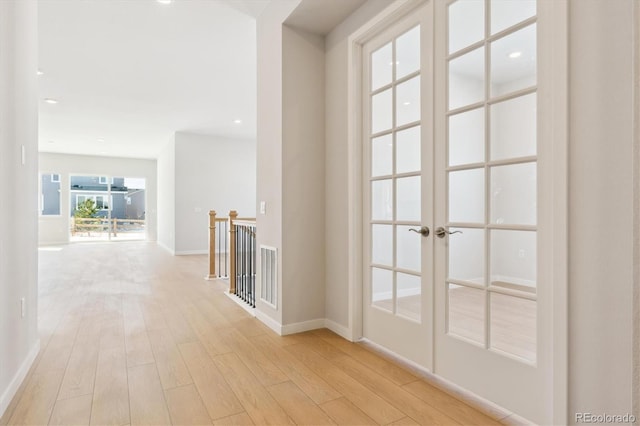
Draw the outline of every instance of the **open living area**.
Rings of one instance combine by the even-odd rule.
[[[353,425],[634,424],[640,414],[640,4],[635,0],[0,0],[0,178],[5,182],[0,210],[0,425]]]

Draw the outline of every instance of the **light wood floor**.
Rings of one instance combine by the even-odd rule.
[[[152,243],[129,242],[118,243],[68,245],[59,250],[40,250],[40,286],[39,321],[42,349],[21,389],[0,421],[0,425],[80,425],[177,424],[181,425],[280,424],[498,424],[494,420],[425,382],[412,372],[359,344],[350,343],[325,329],[286,337],[278,336],[249,315],[224,294],[225,282],[203,280],[207,263],[206,256],[172,257]]]

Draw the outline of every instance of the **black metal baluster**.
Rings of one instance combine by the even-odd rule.
[[[252,235],[251,233],[252,243],[251,257],[252,267],[251,283],[252,293],[252,307],[255,307],[256,287],[255,289],[256,281],[256,268],[257,264],[256,259],[256,227],[254,226],[250,229],[252,229]]]
[[[239,253],[240,248],[239,244],[240,240],[240,236],[239,232],[240,228],[236,226],[236,231],[234,235],[236,240],[236,256],[235,261],[236,267],[235,271],[236,279],[236,289],[235,293],[238,297],[240,293],[240,286],[241,284],[239,278],[240,274],[240,270],[239,268],[240,264]]]
[[[225,234],[224,241],[224,245],[225,249],[224,254],[224,263],[225,269],[224,276],[226,277],[228,276],[227,269],[228,258],[227,257],[228,253],[226,252],[228,251],[227,246],[228,232],[227,223],[225,220],[224,225],[224,236]]]

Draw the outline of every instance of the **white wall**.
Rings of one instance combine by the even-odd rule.
[[[146,231],[148,240],[153,241],[157,240],[157,183],[156,160],[127,159],[122,158],[46,153],[39,153],[39,170],[43,173],[59,173],[61,181],[61,216],[39,216],[39,244],[60,244],[69,242],[70,214],[70,196],[69,191],[71,174],[124,177],[131,177],[146,178]]]
[[[282,68],[283,53],[282,24],[300,2],[299,0],[284,2],[271,2],[257,19],[257,180],[256,185],[258,202],[266,202],[266,214],[257,215],[257,244],[275,247],[278,251],[278,270],[281,271],[283,263],[282,248],[283,213],[282,209],[283,175],[282,144],[283,132],[282,95],[283,91]],[[256,308],[258,316],[269,322],[270,327],[279,327],[282,323],[282,274],[278,274],[278,295],[277,308],[274,309],[256,299]],[[286,262],[293,261],[287,258]]]
[[[633,181],[639,177],[633,175],[633,124],[638,119],[633,110],[633,59],[635,53],[633,47],[633,0],[606,2],[595,0],[571,1],[569,11],[570,39],[570,68],[569,226],[569,411],[571,418],[575,412],[622,414],[630,411],[632,406],[633,328],[632,318],[633,302]]]
[[[240,217],[255,217],[256,211],[255,203],[256,197],[256,145],[253,140],[231,139],[180,132],[175,133],[175,254],[207,253],[208,243],[209,210],[216,210],[218,217],[227,217],[230,210],[236,210]]]
[[[318,319],[325,320],[325,170],[324,164],[325,152],[325,134],[324,37],[286,26],[282,27],[282,47],[283,51],[282,72],[283,89],[282,184],[282,256],[284,260],[282,272],[283,282],[283,325],[295,324]]]
[[[37,330],[37,183],[38,159],[37,155],[38,93],[36,76],[37,66],[37,3],[32,0],[0,1],[0,182],[2,182],[0,210],[0,418],[4,412],[31,365],[39,349],[39,342]],[[21,297],[26,301],[25,317],[21,316]],[[21,161],[21,147],[24,147],[25,163]]]
[[[326,260],[325,301],[325,315],[327,319],[344,328],[349,326],[348,311],[349,301],[348,278],[348,267],[349,249],[355,249],[357,242],[349,240],[348,217],[348,103],[348,36],[359,28],[390,4],[389,0],[369,0],[326,36],[325,49],[325,113],[326,117],[325,176],[326,193],[325,214],[325,254]]]
[[[160,152],[157,159],[157,175],[158,191],[157,195],[158,205],[158,244],[174,254],[175,250],[175,140],[173,135]]]

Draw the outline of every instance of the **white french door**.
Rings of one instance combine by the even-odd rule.
[[[539,80],[538,5],[535,0],[461,0],[430,2],[385,29],[363,45],[363,94],[364,246],[363,336],[426,368],[448,380],[530,420],[540,422],[549,418],[549,399],[540,397],[549,391],[549,331],[542,313],[553,311],[540,296],[550,283],[539,281],[541,269],[550,268],[549,257],[543,253],[541,241],[549,241],[549,229],[538,219],[549,214],[549,203],[541,199],[539,182],[544,169],[538,132],[545,111],[540,111]]]
[[[368,64],[363,68],[364,120],[364,179],[367,188],[364,192],[364,245],[367,249],[364,274],[366,285],[363,292],[363,332],[365,337],[388,348],[421,365],[431,364],[433,248],[432,239],[428,234],[432,217],[432,191],[426,189],[432,186],[433,167],[432,159],[433,116],[428,94],[432,92],[432,66],[431,31],[427,24],[431,17],[431,9],[426,5],[395,24],[364,45],[364,55]]]
[[[446,23],[439,32],[443,41],[439,47],[438,61],[441,89],[437,96],[440,143],[436,147],[436,223],[447,231],[435,244],[436,261],[435,296],[435,372],[455,383],[534,421],[539,421],[548,400],[543,398],[545,374],[539,363],[539,344],[546,338],[537,325],[541,311],[538,301],[539,269],[538,218],[540,214],[538,183],[538,66],[537,1],[459,0],[438,5],[436,18]]]

